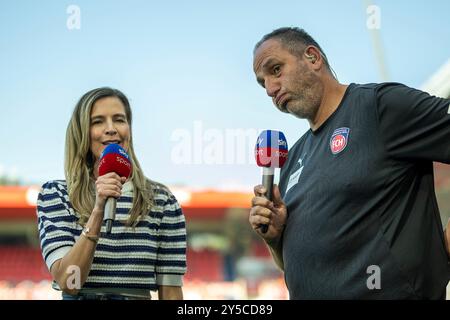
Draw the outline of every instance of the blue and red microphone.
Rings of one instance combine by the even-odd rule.
[[[108,173],[113,172],[117,173],[121,177],[126,177],[127,179],[131,175],[132,169],[131,161],[129,156],[123,148],[118,144],[109,144],[103,151],[101,155],[99,160],[98,175],[101,176]],[[116,208],[116,199],[112,197],[109,197],[106,202],[104,212],[104,221],[106,224],[106,231],[109,235],[111,232],[112,225],[115,218]]]
[[[263,168],[262,184],[266,189],[266,198],[272,202],[273,183],[275,168],[282,168],[286,161],[288,156],[288,147],[286,138],[282,132],[274,130],[264,130],[259,136],[255,148],[255,156],[257,165]],[[266,233],[268,229],[268,225],[263,224],[260,225],[262,233]]]

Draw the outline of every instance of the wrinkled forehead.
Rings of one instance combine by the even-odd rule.
[[[269,39],[260,44],[260,46],[254,51],[253,60],[253,70],[255,74],[261,71],[261,67],[264,66],[267,61],[273,59],[281,59],[285,58],[290,55],[291,55],[287,48],[285,48],[279,40],[273,39]]]
[[[253,71],[256,73],[259,69],[260,71],[261,67],[265,60],[266,60],[277,53],[281,48],[281,46],[279,42],[272,39],[268,39],[270,40],[265,41],[257,48],[256,49],[253,54]]]

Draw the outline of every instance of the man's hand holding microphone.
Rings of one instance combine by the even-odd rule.
[[[267,199],[265,195],[267,190],[263,185],[257,185],[254,189],[255,197],[252,198],[252,207],[250,211],[249,221],[253,229],[266,241],[268,245],[276,247],[280,240],[287,218],[287,211],[286,206],[281,198],[280,192],[278,186],[274,184],[273,191],[273,200],[271,201]],[[267,233],[262,233],[261,228],[263,224],[268,226]]]
[[[252,206],[249,216],[249,221],[253,229],[262,237],[269,247],[278,266],[283,270],[282,247],[282,236],[287,219],[287,208],[281,197],[280,191],[277,185],[273,185],[274,172],[275,168],[281,168],[287,160],[288,150],[286,138],[282,132],[271,130],[265,130],[259,135],[255,149],[255,156],[258,166],[263,167],[263,184],[255,186],[254,191],[255,197],[252,198]]]

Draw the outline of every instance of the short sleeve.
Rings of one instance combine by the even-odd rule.
[[[75,234],[78,234],[76,227],[77,217],[70,212],[65,188],[58,183],[54,182],[48,182],[42,186],[38,196],[37,211],[38,225],[42,254],[49,271],[54,262],[62,258],[71,248],[75,242]]]
[[[175,197],[169,193],[164,205],[161,221],[159,226],[157,259],[156,264],[156,280],[158,285],[175,286],[183,286],[182,278],[186,271],[186,224],[184,215]]]
[[[377,110],[379,119],[380,133],[385,143],[387,152],[393,157],[405,159],[428,160],[446,163],[450,163],[450,100],[436,97],[424,92],[396,83],[386,83],[378,85],[376,89]]]

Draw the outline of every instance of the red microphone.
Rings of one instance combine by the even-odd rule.
[[[262,184],[267,189],[266,198],[272,202],[273,182],[275,168],[281,168],[286,162],[288,155],[288,147],[286,138],[282,132],[273,130],[264,130],[259,136],[255,148],[255,157],[258,166],[263,168]],[[263,224],[260,225],[262,233],[266,233],[268,229],[268,225]]]
[[[119,176],[128,178],[132,172],[132,168],[131,161],[127,153],[120,145],[116,144],[109,144],[103,151],[100,157],[98,171],[99,169],[99,177],[110,172],[116,172]],[[112,197],[109,197],[106,202],[104,210],[104,221],[106,224],[106,232],[107,234],[111,233],[112,225],[115,218],[116,206],[116,199]]]

